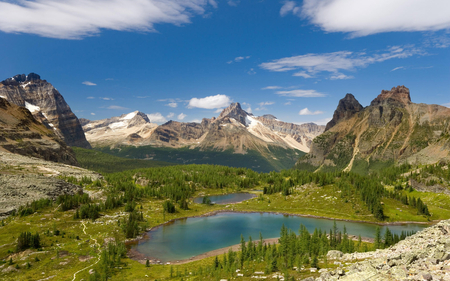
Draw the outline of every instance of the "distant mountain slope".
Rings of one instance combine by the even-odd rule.
[[[68,144],[66,145],[90,148],[90,145],[85,138],[83,130],[78,119],[65,101],[62,95],[49,83],[45,80],[41,80],[40,76],[31,72],[29,75],[21,74],[0,82],[0,97],[6,99],[11,103],[27,108],[37,120],[41,122],[48,128],[54,131],[56,135]]]
[[[12,104],[5,99],[0,97],[0,150],[6,151],[23,155],[35,157],[51,161],[74,165],[78,164],[73,152],[63,141],[59,139],[53,131],[47,128],[41,123],[34,118],[28,109]]]
[[[390,91],[383,90],[380,95],[371,102],[370,106],[363,108],[352,95],[348,95],[340,101],[333,118],[327,125],[327,130],[313,141],[310,153],[301,158],[297,164],[298,168],[307,169],[338,170],[365,172],[397,162],[407,162],[415,164],[427,164],[434,163],[440,160],[450,160],[450,143],[449,139],[450,109],[446,107],[437,105],[417,104],[411,102],[409,89],[403,86],[393,87]]]
[[[177,163],[217,164],[251,168],[262,171],[269,171],[290,168],[303,153],[309,151],[309,146],[313,138],[321,133],[325,127],[310,123],[299,125],[278,121],[275,116],[269,116],[257,117],[244,111],[238,103],[232,103],[228,108],[224,109],[218,117],[209,119],[204,118],[201,123],[186,123],[174,121],[170,121],[160,126],[150,123],[145,114],[137,111],[117,117],[97,121],[81,120],[87,138],[93,147],[100,148],[105,152],[127,157],[165,161]],[[120,148],[120,152],[109,149]]]

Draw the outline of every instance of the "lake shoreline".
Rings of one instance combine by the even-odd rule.
[[[249,213],[271,214],[287,216],[293,216],[310,218],[341,221],[347,222],[364,223],[373,224],[382,226],[411,224],[426,225],[433,225],[439,221],[423,222],[402,221],[400,222],[371,222],[359,220],[342,219],[338,219],[320,216],[305,214],[295,214],[283,212],[265,211],[246,211],[224,210],[217,210],[200,215],[172,219],[146,230],[143,234],[134,239],[128,240],[125,242],[128,249],[127,253],[130,259],[136,260],[141,263],[149,260],[151,264],[164,264],[155,257],[149,257],[128,246],[142,242],[151,238],[150,232],[166,225],[171,224],[179,220],[185,220],[189,218],[198,218],[214,216],[223,213]],[[190,257],[192,258],[176,261],[168,261],[172,264],[182,264],[222,254],[226,252],[231,248],[235,251],[233,247],[239,246],[238,244],[206,252],[196,256]],[[269,238],[263,240],[266,241],[278,240],[278,238]],[[371,238],[363,237],[365,241],[370,242]]]

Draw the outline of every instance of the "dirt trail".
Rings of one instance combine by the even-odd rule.
[[[76,279],[76,275],[81,272],[87,269],[92,267],[97,264],[100,260],[101,256],[100,251],[98,254],[98,258],[96,262],[95,263],[88,266],[74,273],[72,281],[75,281]],[[93,240],[95,245],[100,249],[100,245],[98,244],[97,240],[90,235],[89,234],[90,240]],[[87,234],[85,230],[86,230],[86,226],[83,220],[82,222],[83,228],[83,232],[86,236]]]

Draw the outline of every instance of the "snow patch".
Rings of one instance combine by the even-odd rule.
[[[245,121],[247,126],[249,126],[251,128],[259,124],[263,125],[262,124],[262,123],[254,118],[250,116],[246,116]]]
[[[122,118],[120,119],[122,120],[129,120],[135,117],[137,113],[138,112],[133,112],[128,114],[124,117]]]
[[[4,96],[0,95],[0,98],[7,99],[6,96]]]
[[[53,128],[55,127],[52,123],[48,123],[49,126]]]
[[[29,83],[23,84],[22,83],[21,87],[24,88],[29,85],[31,84],[31,82],[27,82]]]
[[[39,111],[40,111],[40,107],[33,105],[27,102],[25,102],[25,107],[32,113]]]
[[[124,122],[115,122],[117,123],[113,123],[109,125],[109,128],[114,129],[115,129],[127,126]]]

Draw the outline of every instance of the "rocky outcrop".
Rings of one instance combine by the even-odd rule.
[[[394,163],[430,164],[450,159],[450,144],[449,140],[450,122],[450,109],[446,107],[437,105],[417,104],[411,102],[409,89],[403,86],[398,86],[389,91],[382,91],[380,95],[372,101],[370,106],[358,111],[360,107],[358,102],[353,101],[355,97],[347,95],[346,99],[356,106],[347,107],[342,105],[347,104],[341,100],[333,118],[335,124],[328,124],[325,132],[313,140],[310,153],[299,160],[298,167],[309,168],[313,167],[330,170],[344,170],[349,171],[356,167],[366,171]],[[348,107],[348,113],[343,109]]]
[[[363,107],[356,99],[352,94],[348,93],[344,98],[340,100],[337,108],[334,113],[332,120],[329,121],[326,126],[325,131],[329,131],[328,130],[339,122],[350,118],[354,115],[359,112],[363,109]]]
[[[0,150],[7,151],[23,155],[37,157],[45,160],[75,165],[79,165],[71,148],[66,145],[61,139],[57,137],[53,131],[47,128],[41,123],[34,118],[28,109],[9,103],[6,99],[0,98]]]
[[[231,105],[226,108],[222,111],[217,119],[221,120],[227,117],[232,118],[244,125],[246,125],[246,117],[250,115],[249,114],[241,108],[240,104],[238,103],[232,103]]]
[[[50,162],[37,158],[24,156],[16,154],[0,151],[0,217],[7,215],[20,206],[42,198],[50,198],[54,199],[62,194],[73,194],[82,191],[81,187],[65,182],[57,177],[73,177],[80,179],[83,177],[88,177],[94,180],[102,178],[99,174],[81,168],[59,163]]]
[[[80,123],[78,119],[65,101],[62,95],[53,86],[45,80],[42,80],[38,74],[31,73],[28,75],[17,75],[0,82],[0,96],[17,105],[29,109],[35,118],[50,129],[68,145],[81,147],[90,148],[90,144],[87,141]]]
[[[411,236],[391,247],[387,249],[370,252],[346,254],[341,257],[335,257],[337,262],[342,266],[335,270],[322,270],[320,277],[315,279],[316,281],[335,280],[350,280],[354,281],[365,280],[450,280],[450,220],[447,220],[425,229]],[[341,265],[346,263],[346,267]]]

